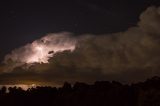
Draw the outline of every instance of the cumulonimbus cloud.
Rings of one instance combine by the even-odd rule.
[[[37,40],[30,44],[28,44],[20,48],[13,50],[10,54],[6,55],[4,62],[9,65],[9,64],[14,63],[14,67],[21,67],[25,63],[29,64],[33,62],[40,62],[43,64],[36,64],[29,69],[35,72],[52,73],[53,76],[56,75],[64,76],[64,74],[74,77],[74,74],[79,77],[76,78],[83,79],[86,75],[81,73],[87,73],[87,75],[95,73],[93,79],[97,76],[103,76],[102,79],[108,76],[110,77],[114,76],[118,77],[124,77],[123,74],[129,75],[133,74],[131,78],[143,79],[150,76],[160,74],[159,70],[160,62],[160,29],[159,31],[160,25],[160,8],[150,7],[140,15],[140,20],[136,26],[130,28],[126,31],[117,33],[100,35],[84,34],[79,36],[75,36],[71,33],[57,33],[50,34],[46,36],[39,40]],[[38,51],[33,50],[34,47],[41,44],[42,48],[37,48]],[[45,56],[42,55],[41,51],[45,51],[44,54]],[[139,78],[136,77],[139,72]],[[36,59],[33,55],[38,56]]]
[[[9,54],[6,55],[4,61],[4,63],[8,64],[13,63],[11,70],[12,70],[17,67],[26,64],[31,65],[35,63],[48,63],[49,58],[53,57],[57,52],[62,52],[66,50],[68,50],[73,51],[75,48],[76,42],[75,38],[70,36],[70,33],[66,32],[62,32],[64,33],[49,34],[39,39],[32,42],[33,43],[26,44],[26,45],[21,47],[14,50]]]

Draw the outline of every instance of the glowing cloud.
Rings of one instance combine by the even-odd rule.
[[[30,64],[35,63],[48,63],[49,58],[53,57],[54,55],[55,54],[59,52],[64,52],[62,51],[68,50],[73,51],[75,49],[76,41],[73,37],[70,36],[70,33],[57,33],[55,34],[49,34],[40,39],[36,40],[31,43],[19,48],[14,50],[9,54],[5,56],[5,58],[4,62],[7,64],[9,61],[18,63],[22,65],[24,63]]]

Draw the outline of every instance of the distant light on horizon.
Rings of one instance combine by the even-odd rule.
[[[7,92],[9,92],[8,88],[10,87],[14,88],[13,87],[19,88],[20,86],[21,89],[26,91],[27,90],[30,88],[34,88],[40,85],[32,84],[12,84],[14,85],[10,84],[8,85],[0,85],[0,90],[2,87],[6,87],[7,88]]]

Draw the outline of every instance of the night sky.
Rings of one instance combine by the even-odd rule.
[[[153,59],[155,63],[159,61],[152,58],[159,58],[158,52],[160,51],[157,46],[160,43],[152,44],[155,40],[152,41],[153,38],[148,38],[148,35],[155,35],[149,32],[145,32],[147,28],[146,22],[153,18],[144,18],[148,16],[149,13],[144,14],[140,19],[141,14],[149,8],[149,7],[154,6],[154,9],[160,5],[160,0],[89,0],[68,0],[64,1],[60,0],[54,0],[50,1],[44,0],[35,1],[23,0],[19,1],[13,0],[2,0],[0,3],[0,35],[1,39],[0,44],[0,54],[1,66],[1,70],[6,69],[3,67],[10,67],[10,65],[5,65],[3,63],[5,55],[16,49],[43,37],[47,34],[52,33],[57,33],[70,32],[73,38],[76,37],[77,40],[81,39],[81,36],[88,34],[95,37],[88,38],[92,40],[94,46],[89,49],[78,49],[73,56],[69,54],[69,57],[65,56],[55,56],[57,61],[62,64],[66,62],[63,69],[56,68],[47,68],[47,71],[43,73],[37,73],[31,70],[45,70],[46,67],[55,67],[54,58],[50,59],[51,64],[37,64],[31,67],[27,72],[20,68],[21,66],[16,67],[15,71],[0,74],[0,84],[11,83],[5,79],[13,80],[17,81],[16,77],[22,79],[19,83],[28,82],[32,82],[33,79],[36,83],[40,81],[45,82],[60,79],[56,82],[60,83],[67,79],[72,82],[75,79],[80,81],[84,78],[80,76],[87,76],[81,81],[92,80],[114,79],[119,79],[123,81],[123,74],[128,75],[125,80],[129,77],[128,76],[133,74],[140,79],[146,78],[151,73],[147,71],[152,69],[153,75],[157,75],[158,71],[154,72],[157,68],[157,66],[153,65],[152,62],[144,63],[144,61],[151,60]],[[93,62],[88,62],[89,61],[97,61],[99,58],[97,55],[96,60],[89,58],[90,52],[94,57],[95,54],[100,55],[106,54],[103,56],[105,57],[111,54],[116,60],[113,64],[107,63],[110,59],[108,61],[104,61],[103,65],[99,64],[90,64]],[[133,50],[127,49],[129,55],[123,56],[122,49],[119,45],[122,45],[121,41],[116,39],[122,39],[127,43],[124,43],[125,47],[135,46]],[[128,38],[130,38],[132,42],[135,39],[134,43],[144,38],[145,45],[141,48],[138,44],[136,46],[129,41]],[[124,63],[125,57],[127,57],[126,61],[134,61],[127,67],[118,64]],[[126,38],[124,34],[118,34],[123,32],[127,35],[134,35],[133,40],[130,37]],[[104,69],[112,72],[108,74],[103,73],[103,68],[101,66],[105,67]],[[75,58],[79,62],[77,63],[68,65],[72,60],[72,63]],[[49,74],[52,69],[59,70],[61,71]],[[118,57],[111,51],[115,49],[115,47],[119,57]],[[151,53],[149,54],[139,55],[145,47],[146,49],[142,52],[147,53]],[[155,50],[157,54],[153,56],[153,52],[152,54],[150,50],[151,49]],[[125,74],[120,71],[115,74],[114,71],[119,70],[125,70]],[[136,61],[139,61],[143,67],[139,67],[136,63]],[[129,29],[134,27],[138,27],[136,31],[130,30]],[[81,40],[82,44],[82,47],[85,46],[85,41]],[[131,79],[135,81],[138,78],[132,76]],[[149,28],[149,30],[157,31],[156,28]],[[154,22],[158,21],[160,16],[156,16],[156,21],[152,21]],[[84,51],[86,50],[86,54],[79,52],[80,50]],[[88,61],[80,60],[81,56]],[[126,70],[137,70],[135,74],[135,71],[128,72]],[[155,34],[157,40],[159,34],[158,32]],[[101,51],[103,51],[98,53],[93,52],[94,50]],[[114,67],[106,68],[107,65],[110,65]],[[88,39],[86,45],[90,45]],[[66,60],[71,60],[68,62],[63,58],[67,58]],[[84,72],[84,70],[89,70],[91,71]],[[130,56],[135,57],[133,60]],[[81,64],[81,66],[75,65],[76,64]],[[97,72],[102,69],[101,73]],[[133,51],[133,55],[129,53]],[[136,58],[140,58],[141,62]],[[71,70],[68,72],[63,70]],[[149,67],[146,72],[146,67]],[[139,72],[137,72],[138,70],[143,70]],[[147,36],[147,38],[145,37],[145,33]],[[99,42],[103,42],[100,45]],[[95,65],[97,67],[91,67]],[[140,37],[142,34],[144,36]],[[115,44],[114,48],[112,46]],[[61,53],[63,55],[66,53]],[[100,61],[102,59],[100,56]],[[107,52],[108,48],[109,52]]]
[[[115,32],[124,31],[130,27],[135,26],[139,18],[140,13],[145,10],[148,6],[152,5],[156,5],[160,4],[159,0],[89,0],[70,0],[64,1],[60,0],[44,1],[22,1],[2,0],[0,4],[0,11],[1,15],[0,20],[0,32],[1,38],[0,47],[1,59],[4,54],[9,52],[13,49],[32,41],[43,36],[48,33],[66,31],[75,33],[80,34],[84,33],[101,34]]]

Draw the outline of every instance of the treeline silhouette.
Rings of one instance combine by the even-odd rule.
[[[5,92],[8,90],[7,89],[6,87],[2,87],[0,91],[0,106],[160,106],[160,77],[154,77],[150,79],[149,79],[144,82],[142,82],[134,84],[127,85],[114,81],[111,82],[107,81],[98,81],[91,85],[79,82],[75,83],[72,87],[69,83],[65,82],[63,86],[59,88],[53,87],[42,87],[38,86],[35,88],[30,88],[26,91],[19,87],[10,87],[8,88],[9,92]]]

